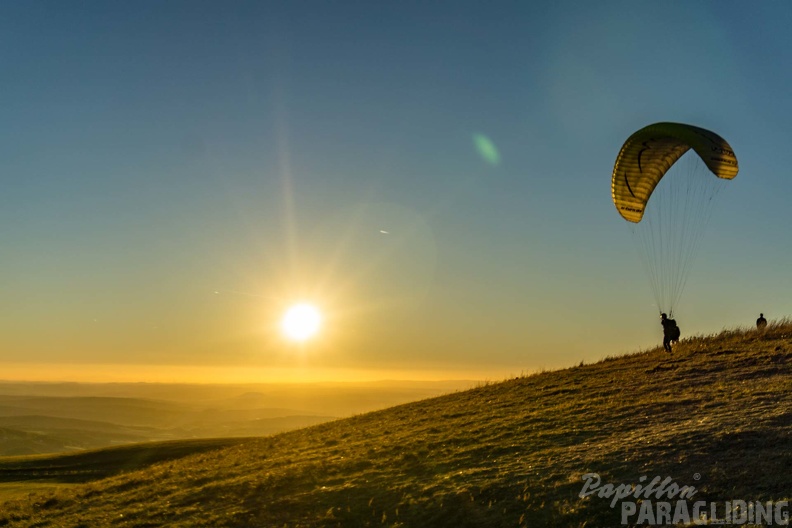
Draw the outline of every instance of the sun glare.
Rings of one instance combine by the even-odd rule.
[[[281,327],[284,334],[289,338],[296,341],[304,341],[315,335],[321,326],[321,315],[317,308],[309,304],[302,303],[290,307],[286,312],[281,322]]]

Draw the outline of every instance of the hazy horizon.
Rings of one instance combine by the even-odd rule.
[[[288,382],[232,384],[213,379],[211,383],[122,382],[0,381],[0,457],[86,450],[126,444],[201,438],[233,438],[272,435],[291,430],[467,389],[478,385],[471,381]]]
[[[390,369],[374,370],[352,369],[316,369],[227,366],[104,364],[42,364],[19,363],[15,364],[0,364],[0,384],[7,382],[34,383],[87,383],[92,384],[125,383],[233,385],[323,383],[333,383],[425,382],[429,383],[498,381],[517,375],[533,373],[528,371],[494,370],[490,371],[480,370],[400,370]]]

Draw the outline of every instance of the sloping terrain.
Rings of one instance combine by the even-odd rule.
[[[68,483],[83,482],[101,479],[121,472],[140,469],[162,461],[169,461],[195,454],[235,445],[245,441],[245,439],[220,438],[216,439],[183,440],[163,442],[153,442],[56,455],[8,457],[0,457],[0,482],[18,482],[28,480]]]
[[[584,473],[598,473],[603,483],[637,483],[641,476],[670,478],[681,486],[695,486],[697,501],[789,499],[792,494],[792,343],[792,323],[771,324],[766,332],[736,330],[685,340],[669,355],[660,348],[559,371],[540,373],[260,439],[248,440],[227,448],[168,461],[59,492],[6,503],[0,509],[0,524],[15,526],[210,526],[214,527],[329,526],[540,526],[599,527],[620,525],[619,509],[596,495],[580,499]]]

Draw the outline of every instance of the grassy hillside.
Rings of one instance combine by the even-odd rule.
[[[71,486],[77,483],[99,480],[115,474],[137,470],[165,461],[171,461],[191,455],[235,445],[245,440],[237,438],[221,438],[156,442],[150,442],[89,451],[49,455],[0,457],[0,500],[25,495],[43,490],[48,491]]]
[[[620,525],[619,510],[602,497],[579,498],[583,474],[597,472],[605,483],[636,483],[642,475],[666,477],[697,489],[696,501],[789,499],[792,494],[792,358],[792,323],[772,324],[765,333],[738,330],[683,341],[671,355],[657,349],[554,372],[526,376],[266,438],[248,440],[226,448],[167,461],[58,492],[5,503],[0,509],[0,524],[12,526],[206,526],[219,527],[272,526],[543,526],[596,527]]]
[[[17,482],[26,480],[47,481],[67,483],[93,481],[122,472],[143,468],[159,462],[175,460],[186,456],[227,447],[244,442],[246,439],[235,439],[222,438],[214,439],[181,440],[128,445],[74,453],[51,455],[8,457],[0,458],[0,482]]]

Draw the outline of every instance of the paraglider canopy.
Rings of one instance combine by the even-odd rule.
[[[647,126],[632,134],[623,145],[616,161],[612,175],[612,195],[615,206],[624,219],[636,223],[641,221],[648,201],[658,183],[679,158],[692,148],[714,175],[724,179],[732,179],[737,175],[738,169],[737,159],[731,147],[723,138],[711,131],[690,125],[664,122]]]
[[[737,159],[731,146],[719,135],[709,130],[686,124],[663,122],[644,127],[631,135],[622,146],[613,168],[611,186],[613,202],[620,215],[628,222],[641,254],[659,310],[673,315],[674,309],[680,298],[703,233],[712,211],[712,206],[723,182],[733,179],[739,171]]]

